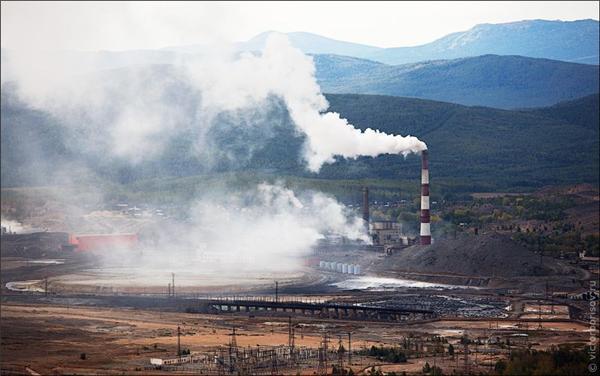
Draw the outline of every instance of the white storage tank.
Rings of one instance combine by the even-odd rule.
[[[346,274],[348,270],[348,265],[346,264],[342,264],[342,273]]]
[[[320,269],[324,269],[325,267],[325,262],[321,260],[319,263],[319,267]]]
[[[328,269],[331,271],[335,271],[335,263],[333,262],[328,262]]]
[[[340,262],[336,263],[336,270],[337,272],[341,272],[342,270],[342,263],[338,263]]]
[[[354,272],[355,275],[359,275],[361,273],[361,269],[360,265],[356,264],[358,265],[355,265]]]
[[[347,273],[350,274],[354,274],[354,264],[349,264],[348,267]]]

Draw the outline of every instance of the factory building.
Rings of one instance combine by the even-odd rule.
[[[138,238],[137,234],[81,234],[79,235],[70,235],[69,243],[74,246],[76,250],[84,252],[89,251],[96,251],[118,249],[134,249],[138,243]]]
[[[389,221],[377,221],[371,223],[371,236],[374,245],[378,246],[382,246],[392,244],[396,244],[401,243],[408,246],[408,238],[402,234],[402,224],[397,222]]]
[[[371,221],[369,209],[369,191],[366,186],[363,190],[362,217],[367,227],[373,243],[373,246],[389,254],[414,244],[417,242],[417,238],[408,236],[403,233],[402,224],[392,221]],[[421,200],[420,223],[420,230],[419,243],[422,245],[428,245],[432,244],[430,222],[430,200],[428,156],[428,150],[423,150],[421,156],[422,161],[421,178]]]

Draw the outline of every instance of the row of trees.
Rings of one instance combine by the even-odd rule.
[[[500,375],[554,375],[558,376],[563,375],[583,375],[592,374],[588,369],[588,364],[590,363],[589,348],[577,349],[568,346],[554,347],[546,351],[526,350],[513,352],[508,360],[501,360],[496,363],[495,368],[496,373]]]

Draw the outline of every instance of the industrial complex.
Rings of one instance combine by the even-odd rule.
[[[194,374],[217,375],[292,374],[373,374],[369,372],[420,374],[437,367],[445,373],[470,374],[492,373],[513,352],[533,347],[542,350],[552,346],[585,342],[585,322],[589,319],[583,282],[598,274],[597,267],[583,259],[570,262],[533,254],[499,232],[463,233],[432,239],[428,150],[421,153],[420,211],[415,224],[380,217],[380,208],[369,199],[370,187],[363,186],[359,212],[370,241],[352,241],[334,234],[321,240],[299,261],[297,271],[248,271],[240,264],[231,264],[235,274],[215,269],[215,256],[208,254],[177,266],[159,263],[141,275],[134,265],[145,257],[153,258],[157,234],[155,230],[101,233],[37,231],[17,233],[7,226],[2,229],[3,352],[14,357],[2,365],[5,371],[68,374],[100,369],[131,374]],[[21,319],[38,326],[37,310],[43,310],[45,319],[64,334],[54,339],[71,345],[55,347],[53,340],[47,343],[48,361],[31,360],[32,350],[23,348],[15,335]],[[126,228],[133,229],[143,216],[131,214],[124,203],[102,214],[109,221],[129,221]],[[170,220],[163,210],[149,209],[157,222]],[[108,353],[92,344],[98,340],[113,342]],[[59,335],[42,329],[49,338]],[[77,321],[88,315],[91,321]]]

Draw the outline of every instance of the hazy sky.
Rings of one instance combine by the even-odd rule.
[[[598,1],[576,2],[514,2],[213,2],[150,2],[146,3],[98,2],[1,2],[1,46],[7,48],[23,47],[37,49],[112,50],[158,48],[166,46],[246,40],[263,31],[274,30],[285,32],[306,31],[337,39],[385,47],[406,46],[427,43],[452,32],[466,30],[479,23],[499,23],[527,19],[575,20],[589,18],[598,19],[599,5]]]

